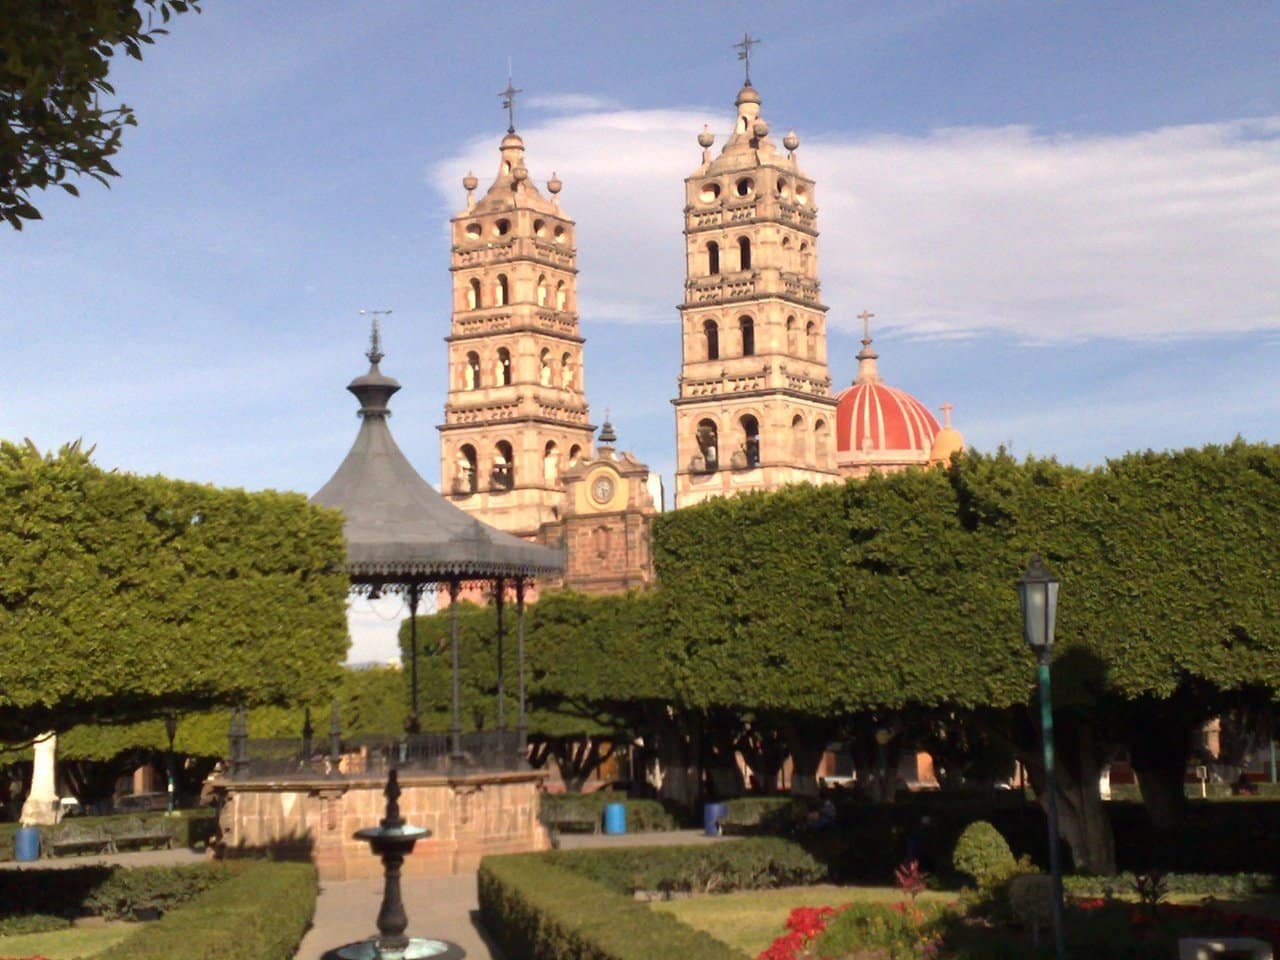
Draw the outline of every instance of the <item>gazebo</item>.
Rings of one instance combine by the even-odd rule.
[[[398,382],[379,371],[383,357],[376,315],[369,350],[370,369],[346,387],[360,402],[361,427],[352,448],[331,479],[311,498],[314,504],[340,509],[346,517],[347,569],[353,590],[374,597],[391,590],[405,594],[411,622],[411,700],[405,732],[418,734],[418,648],[415,617],[424,588],[439,585],[447,587],[451,612],[451,669],[452,677],[450,753],[454,759],[462,757],[460,712],[457,601],[463,582],[493,582],[497,617],[497,714],[499,735],[505,732],[504,622],[503,603],[508,583],[514,584],[517,610],[518,686],[519,713],[515,749],[523,752],[526,742],[524,643],[524,590],[530,579],[564,572],[563,552],[527,542],[483,523],[453,505],[423,480],[397,446],[388,426],[388,400],[401,388]]]
[[[348,570],[352,589],[370,596],[393,590],[405,594],[412,620],[424,590],[438,585],[447,589],[453,614],[451,633],[452,717],[448,735],[419,733],[416,623],[412,629],[411,700],[405,735],[383,745],[342,740],[335,709],[329,754],[311,752],[309,725],[300,743],[289,741],[271,757],[251,759],[242,710],[233,721],[230,771],[213,784],[221,797],[221,851],[226,857],[269,850],[310,856],[324,880],[376,875],[377,863],[354,832],[379,821],[386,764],[398,766],[404,816],[432,832],[404,863],[405,873],[455,873],[473,869],[484,854],[544,850],[549,839],[538,819],[539,792],[546,773],[529,769],[525,759],[524,592],[531,578],[559,574],[564,568],[562,553],[500,532],[457,509],[424,481],[397,446],[388,427],[388,401],[401,385],[381,372],[380,333],[375,319],[368,357],[371,369],[347,386],[360,402],[361,427],[350,451],[329,482],[312,498],[314,503],[344,511]],[[463,583],[494,582],[498,621],[498,730],[463,734],[460,723],[457,600]],[[519,657],[519,718],[514,738],[505,728],[502,597],[509,583],[515,587]]]

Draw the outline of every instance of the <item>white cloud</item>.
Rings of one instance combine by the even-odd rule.
[[[1144,340],[1246,332],[1280,328],[1280,116],[1110,135],[1048,136],[1023,127],[942,129],[920,136],[817,137],[802,143],[798,157],[817,182],[822,280],[833,323],[850,329],[864,306],[900,332],[929,337],[999,332],[1030,342],[1104,338]],[[540,181],[555,170],[565,184],[561,202],[578,223],[583,318],[595,322],[674,322],[683,286],[682,181],[699,163],[694,138],[705,122],[723,132],[728,120],[719,112],[687,109],[580,113],[522,128],[530,168]],[[459,172],[496,166],[496,141],[486,136],[434,168],[430,179],[456,208]]]
[[[531,96],[525,101],[530,108],[559,113],[586,112],[616,109],[619,105],[616,101],[592,95],[579,93],[553,93]]]

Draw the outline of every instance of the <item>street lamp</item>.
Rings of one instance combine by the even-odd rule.
[[[1043,752],[1046,787],[1048,795],[1048,829],[1050,868],[1053,886],[1052,918],[1057,960],[1065,960],[1066,955],[1063,923],[1063,898],[1061,868],[1059,860],[1058,817],[1054,760],[1053,727],[1050,670],[1059,587],[1059,582],[1038,556],[1033,556],[1028,569],[1017,585],[1023,615],[1024,635],[1027,644],[1038,657],[1038,673]]]
[[[174,742],[178,720],[176,713],[170,712],[164,716],[164,725],[168,740],[167,763],[167,810],[169,814],[173,814],[175,810],[175,781],[174,758]]]

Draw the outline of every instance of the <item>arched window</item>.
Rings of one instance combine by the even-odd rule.
[[[506,441],[499,441],[495,446],[493,458],[493,465],[491,473],[491,488],[499,491],[512,489],[515,481],[512,445]]]
[[[552,382],[551,356],[551,352],[549,348],[544,348],[540,353],[539,362],[540,360],[539,381],[542,386],[550,386]]]
[[[719,358],[718,330],[718,326],[714,320],[709,319],[704,321],[703,328],[705,338],[706,354],[706,360],[714,360]]]
[[[801,462],[805,460],[807,433],[803,416],[797,413],[793,418],[791,426],[792,436],[792,456],[794,460]]]
[[[467,495],[475,493],[478,489],[477,456],[475,448],[469,444],[465,444],[459,449],[456,460],[455,493]]]
[[[510,351],[504,347],[497,350],[497,360],[495,366],[495,380],[498,385],[504,386],[512,384],[512,365]]]
[[[751,270],[751,246],[749,237],[742,236],[738,240],[740,270]]]
[[[468,309],[478,309],[481,305],[481,284],[478,278],[472,277],[469,282],[467,297],[467,303]]]
[[[739,423],[742,433],[742,450],[745,455],[746,467],[751,468],[759,466],[760,458],[759,426],[757,420],[753,415],[747,414],[740,418]]]
[[[480,385],[481,370],[479,354],[474,351],[467,353],[463,374],[463,384],[465,389],[470,390],[477,389]]]
[[[536,300],[539,307],[546,306],[548,295],[547,281],[545,276],[540,276],[537,281],[536,294]]]
[[[716,275],[720,273],[720,249],[718,243],[711,241],[706,244],[707,258],[707,269],[708,275]]]
[[[495,287],[495,306],[506,306],[509,302],[509,287],[506,275],[499,275],[496,280]]]
[[[796,318],[793,316],[787,316],[786,321],[787,353],[794,355],[797,353],[798,343],[797,339],[798,335],[796,327]]]
[[[718,432],[715,422],[709,419],[704,419],[697,424],[696,437],[704,470],[708,472],[719,470],[718,455]]]
[[[568,461],[571,466],[579,460],[582,454],[582,449],[580,445],[575,444],[570,447]]]
[[[555,441],[548,441],[545,446],[543,459],[544,481],[547,485],[554,485],[558,482],[559,474],[559,451]]]
[[[743,356],[751,356],[755,353],[754,330],[754,324],[752,318],[748,316],[741,316],[738,321],[741,339]]]
[[[808,241],[800,242],[799,251],[801,272],[808,273],[810,268],[810,262],[811,254]]]
[[[562,311],[567,308],[567,289],[564,281],[558,281],[556,288],[556,298],[555,302],[557,310]]]
[[[575,385],[575,378],[576,370],[570,353],[564,352],[561,358],[561,385],[562,389],[572,389]]]
[[[817,342],[816,325],[814,321],[809,321],[806,325],[806,354],[809,359],[816,359],[817,355]]]
[[[829,440],[827,424],[823,419],[815,422],[814,435],[814,447],[815,465],[824,468],[828,466],[829,446]]]

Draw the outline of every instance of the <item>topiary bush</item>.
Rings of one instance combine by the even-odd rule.
[[[980,885],[990,876],[1009,869],[1016,861],[1007,842],[998,830],[987,821],[974,821],[965,827],[956,842],[952,856],[952,865],[955,871],[971,878]]]
[[[131,868],[99,865],[34,871],[22,869],[0,871],[0,904],[7,915],[51,914],[64,917],[99,916],[109,919],[131,919],[142,913],[164,913],[195,898],[207,890],[225,881],[230,875],[228,867],[220,863],[187,866]]]

